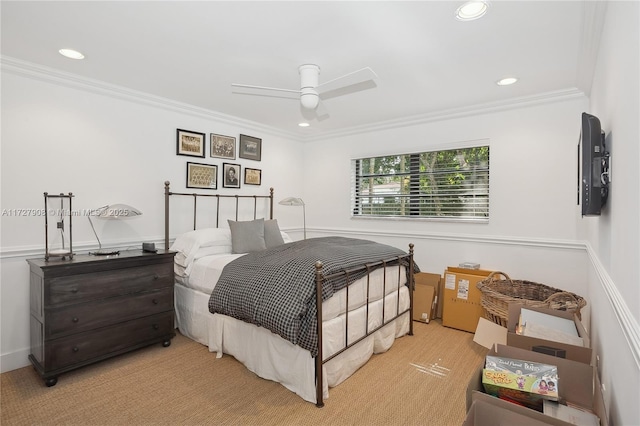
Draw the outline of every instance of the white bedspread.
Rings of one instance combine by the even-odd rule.
[[[209,297],[225,265],[243,254],[225,254],[201,257],[194,262],[188,277],[178,277],[175,292],[176,319],[180,333],[207,346],[220,357],[224,353],[232,355],[260,377],[277,381],[309,402],[315,402],[315,363],[309,352],[291,343],[266,329],[219,314],[212,315],[208,310]],[[404,286],[406,275],[403,267],[393,266],[385,271],[381,269],[374,271],[369,278],[365,277],[348,287],[349,313],[345,312],[347,289],[342,289],[331,298],[323,303],[323,358],[326,359],[345,347],[345,338],[350,344],[388,321],[398,313],[409,308],[410,301],[408,287]],[[409,331],[409,312],[400,318],[386,325],[345,352],[328,361],[323,367],[324,381],[324,398],[328,398],[328,388],[338,385],[368,361],[372,354],[387,351],[396,339]],[[397,289],[399,281],[402,285],[399,302]],[[368,286],[370,306],[365,307]],[[347,319],[349,324],[348,336],[344,336]],[[387,283],[384,289],[384,305],[382,298],[385,275]]]
[[[396,265],[382,269],[378,269],[372,272],[369,277],[363,277],[348,287],[341,290],[337,292],[329,299],[323,302],[323,320],[326,321],[335,318],[346,311],[346,300],[349,299],[349,312],[365,305],[367,298],[367,289],[369,302],[381,300],[384,286],[384,294],[388,295],[396,291],[399,283],[403,286],[406,282],[406,275],[404,267]],[[206,294],[211,294],[226,264],[244,255],[242,254],[221,254],[206,256],[198,259],[194,262],[189,276],[180,278],[179,282],[183,285]]]

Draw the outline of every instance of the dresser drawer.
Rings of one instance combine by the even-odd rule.
[[[141,347],[166,336],[167,340],[174,336],[173,321],[173,311],[138,319],[93,331],[73,335],[53,340],[46,344],[44,371],[51,371],[70,366],[87,362],[97,358],[104,359],[119,353],[125,352],[128,348]]]
[[[45,291],[45,305],[51,305],[71,303],[105,298],[128,294],[155,288],[168,287],[173,286],[174,275],[173,263],[163,263],[119,269],[51,278]]]
[[[135,318],[152,315],[157,313],[169,311],[173,312],[173,287],[168,287],[163,289],[130,295],[109,298],[94,302],[64,306],[48,310],[45,323],[47,340],[69,334],[76,333],[127,321]]]

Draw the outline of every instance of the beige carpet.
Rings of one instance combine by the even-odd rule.
[[[472,334],[443,327],[438,321],[428,324],[414,323],[414,335],[399,338],[389,352],[373,356],[369,362],[344,383],[331,390],[323,409],[303,400],[279,384],[259,378],[229,356],[218,359],[203,346],[179,334],[168,349],[157,345],[61,375],[56,386],[47,388],[32,367],[27,367],[2,374],[0,408],[2,426],[21,425],[194,425],[201,424],[236,425],[460,425],[465,417],[465,390],[471,374],[482,363],[487,350],[472,341]]]

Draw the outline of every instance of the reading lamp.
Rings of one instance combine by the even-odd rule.
[[[303,223],[304,239],[306,239],[306,216],[305,205],[304,201],[300,198],[293,197],[289,197],[284,199],[279,202],[280,205],[293,206],[302,206],[303,210]]]
[[[89,253],[92,255],[114,255],[119,254],[119,250],[103,250],[100,241],[93,224],[91,217],[93,215],[99,218],[112,219],[116,219],[124,217],[133,217],[141,215],[143,213],[131,206],[124,204],[114,204],[108,205],[96,209],[94,213],[87,216],[88,218],[99,245],[99,250]]]

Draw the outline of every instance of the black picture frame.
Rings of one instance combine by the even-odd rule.
[[[224,188],[240,188],[241,166],[240,164],[227,163],[223,163],[222,179]]]
[[[176,137],[177,147],[176,155],[180,155],[205,158],[205,141],[206,135],[203,133],[181,129],[177,129]]]
[[[218,166],[216,165],[197,163],[191,162],[187,162],[186,185],[187,188],[207,189],[217,189],[217,172]]]
[[[255,137],[241,134],[239,144],[239,157],[245,159],[257,161],[261,161],[261,155],[262,151],[261,147],[262,143],[262,139]]]
[[[210,157],[217,158],[233,160],[237,159],[236,158],[236,138],[232,136],[221,135],[212,133],[210,135]]]
[[[261,169],[257,169],[249,168],[245,167],[244,172],[244,184],[247,185],[261,185]]]

